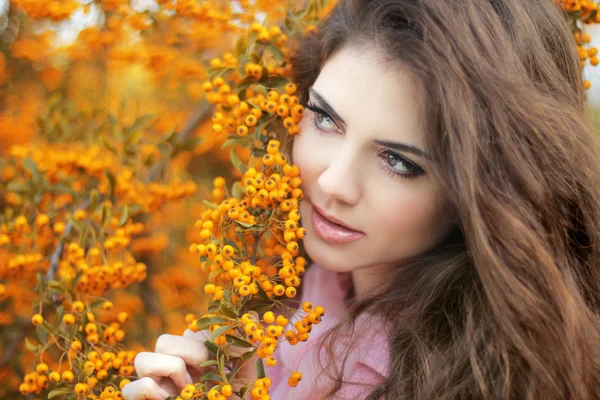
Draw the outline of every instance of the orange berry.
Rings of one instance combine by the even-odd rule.
[[[78,340],[73,340],[75,341],[71,342],[71,349],[76,352],[79,352],[82,348],[82,343]]]
[[[122,324],[125,324],[123,323],[127,322],[129,316],[127,312],[120,312],[118,315],[118,322]]]
[[[297,88],[295,84],[293,83],[289,83],[285,85],[285,90],[287,94],[291,95],[295,93]]]
[[[70,371],[64,371],[61,377],[63,381],[68,382],[72,382],[74,378],[74,376],[72,372]]]
[[[285,290],[286,297],[292,298],[296,296],[297,292],[296,288],[291,286]]]
[[[41,363],[36,366],[36,371],[38,374],[45,375],[48,373],[48,365],[44,363]]]
[[[82,312],[84,308],[84,304],[80,301],[75,301],[72,306],[72,310],[75,312]]]
[[[232,386],[228,384],[222,386],[221,391],[222,395],[227,397],[231,396],[233,392],[232,390]]]
[[[284,286],[279,284],[273,288],[274,293],[278,296],[280,296],[284,295],[286,290]]]
[[[265,323],[269,324],[273,324],[275,321],[275,317],[273,312],[272,311],[268,311],[264,314],[263,318]]]
[[[35,326],[39,326],[43,324],[44,320],[43,316],[40,314],[34,314],[31,319],[31,321]]]

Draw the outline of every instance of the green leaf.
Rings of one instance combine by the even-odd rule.
[[[62,280],[61,282],[54,280],[50,280],[48,283],[48,287],[60,293],[65,291],[66,289],[64,285],[62,284]]]
[[[256,225],[256,224],[247,223],[239,221],[236,220],[235,222],[242,226],[246,228],[250,228]]]
[[[238,337],[232,335],[226,334],[226,339],[228,342],[234,344],[232,345],[239,347],[252,348],[255,346],[250,343]]]
[[[200,330],[204,330],[214,324],[221,324],[226,322],[230,322],[227,319],[219,317],[206,317],[199,320],[198,320],[196,325]]]
[[[211,209],[216,209],[214,210],[218,209],[218,206],[212,203],[205,199],[204,198],[203,202],[205,205]]]
[[[261,359],[259,358],[258,358],[256,363],[257,371],[257,377],[260,379],[264,378],[266,376],[263,363]]]
[[[145,128],[152,119],[154,116],[150,114],[139,117],[136,120],[132,126],[128,128],[129,133],[133,133],[139,130]]]
[[[203,374],[199,379],[198,381],[203,382],[209,380],[215,381],[220,383],[224,383],[223,379],[218,375],[213,372],[210,372]]]
[[[205,345],[212,353],[217,354],[219,350],[217,346],[213,343],[208,340],[207,339],[204,343]]]
[[[259,124],[254,128],[253,137],[256,140],[260,140],[261,134],[262,136],[262,132],[272,121],[270,117],[263,122]]]
[[[13,181],[11,181],[7,186],[6,190],[9,192],[20,193],[29,193],[31,192],[33,188],[29,184]]]
[[[247,168],[246,167],[242,162],[239,156],[235,150],[233,147],[230,153],[230,156],[232,163],[242,174],[246,172]]]
[[[254,148],[251,154],[259,158],[262,158],[266,153],[267,155],[267,151],[261,148]]]
[[[57,396],[72,393],[73,390],[69,388],[58,388],[53,390],[49,393],[47,398],[50,399],[51,399]]]
[[[225,315],[226,317],[233,318],[238,318],[238,313],[232,309],[226,304],[223,302],[221,302],[220,309],[221,314]]]
[[[305,17],[306,17],[313,7],[313,1],[309,1],[309,2],[304,8],[297,12],[293,12],[294,17],[297,19],[302,19]]]
[[[285,55],[279,47],[274,44],[270,43],[269,46],[269,48],[276,57],[277,58],[283,61],[286,59]]]
[[[213,79],[218,76],[221,76],[227,72],[232,71],[236,68],[230,67],[213,67],[208,70],[207,73],[209,75],[209,79]]]
[[[114,176],[111,171],[107,170],[106,171],[105,176],[106,174],[108,181],[109,179],[110,187],[109,196],[112,198],[114,195],[116,188],[116,180]]]
[[[239,57],[244,54],[246,54],[248,46],[248,39],[246,35],[241,35],[238,39],[236,43],[236,52],[238,57]]]
[[[73,215],[69,215],[68,218],[69,221],[75,229],[79,232],[81,232],[84,226],[82,222],[73,217]]]
[[[259,304],[255,306],[252,307],[251,310],[255,311],[260,314],[261,314],[269,310],[273,307],[274,304],[272,303],[268,304]]]
[[[235,135],[237,136],[231,136],[225,141],[221,147],[221,149],[224,149],[231,146],[247,143],[249,138]]]
[[[157,146],[159,152],[163,158],[169,158],[169,157],[171,153],[171,146],[167,143],[158,143]]]
[[[295,29],[294,22],[288,17],[286,17],[284,21],[284,26],[288,31],[289,33],[293,35],[295,33]]]
[[[42,297],[45,297],[46,289],[46,284],[44,276],[40,273],[42,272],[38,272],[36,273],[37,277],[37,281],[38,279],[37,285],[38,293],[42,295]]]
[[[232,326],[230,325],[226,325],[220,327],[211,333],[210,340],[213,341],[219,336],[220,336],[230,329],[232,329]]]
[[[85,244],[84,241],[87,237],[89,231],[90,225],[89,223],[86,223],[83,228],[80,234],[79,240],[79,244],[84,246],[85,248]]]
[[[242,400],[246,394],[249,390],[249,387],[247,386],[245,386],[240,389],[239,396]]]
[[[127,205],[125,205],[123,214],[121,218],[119,223],[119,227],[121,227],[125,225],[129,219],[129,206]]]
[[[183,150],[184,151],[193,151],[204,142],[204,138],[200,137],[194,137],[196,138],[191,138],[186,140],[179,145],[179,149]]]
[[[70,286],[71,289],[74,289],[82,277],[83,276],[83,272],[81,271],[79,271],[76,275],[71,281]],[[60,317],[58,319],[60,322]],[[59,307],[64,307],[62,306],[61,306]]]
[[[221,378],[222,376],[223,382],[225,382],[227,381],[225,372],[224,363],[224,356],[222,353],[219,358],[218,367]]]
[[[218,364],[219,363],[215,360],[208,360],[200,364],[200,367],[204,368],[205,367],[213,366]]]
[[[22,164],[24,169],[28,171],[32,176],[33,180],[33,182],[37,183],[41,181],[41,176],[36,164],[35,163],[32,159],[26,157],[22,159]]]
[[[239,198],[240,200],[243,192],[242,187],[239,182],[235,182],[233,185],[232,191],[233,197]]]
[[[284,77],[276,76],[272,76],[274,77],[269,77],[264,80],[265,81],[261,80],[261,82],[264,86],[268,88],[273,88],[271,89],[282,87],[289,82],[289,79]]]
[[[256,82],[255,78],[251,77],[246,77],[248,78],[243,79],[240,83],[236,85],[236,89],[238,94],[243,90],[248,88],[249,87],[255,82]]]
[[[107,223],[106,222],[110,220],[112,212],[106,204],[104,204],[102,205],[101,216],[101,226],[103,226]]]
[[[49,187],[47,190],[52,193],[72,193],[73,191],[71,187],[65,183],[63,182],[59,182]]]
[[[71,341],[74,340],[75,337],[77,333],[78,328],[75,324],[70,327],[69,328],[69,338]]]
[[[47,341],[47,333],[44,328],[41,327],[43,326],[37,326],[36,328],[36,332],[41,344],[45,344]]]
[[[37,354],[38,349],[39,351],[40,345],[37,345],[37,346],[31,343],[28,338],[25,338],[26,344],[27,349]]]
[[[253,63],[260,64],[261,58],[262,57],[258,54],[253,52],[250,55],[251,59]],[[248,39],[251,41],[253,41],[251,37]],[[256,38],[256,34],[254,34],[255,36]]]
[[[62,318],[64,314],[64,305],[63,307],[62,305],[57,308],[57,313],[56,322],[57,320],[60,324],[60,321],[62,321]],[[81,274],[81,273],[82,272],[78,273]]]
[[[264,290],[260,284],[257,284],[259,297],[268,302],[272,301],[271,300]]]
[[[253,88],[254,91],[258,93],[260,93],[266,96],[267,96],[268,92],[267,88],[264,85],[260,84],[256,84]]]
[[[90,193],[90,203],[88,207],[89,212],[90,211],[94,211],[96,208],[98,204],[99,196],[98,190],[96,189],[92,189]]]
[[[269,72],[265,65],[263,66],[261,75],[260,80],[262,84],[262,81],[268,78],[269,74]]]

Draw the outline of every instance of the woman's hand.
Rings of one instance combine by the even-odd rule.
[[[186,329],[182,336],[177,335],[163,334],[158,338],[155,348],[155,352],[139,352],[134,361],[135,369],[140,379],[129,383],[123,387],[122,394],[125,400],[164,400],[170,396],[175,396],[179,394],[186,384],[192,384],[198,381],[206,369],[199,366],[209,358],[209,351],[203,343],[211,337],[209,331],[205,330],[196,332]],[[244,365],[236,376],[236,380],[240,379],[250,382],[256,380],[256,354],[248,360],[243,361]],[[238,357],[248,350],[240,347],[231,347],[229,354],[234,357]],[[233,388],[235,391],[239,390],[240,384],[236,384]]]
[[[182,336],[177,335],[163,334],[158,338],[155,348],[155,352],[140,352],[133,361],[139,379],[124,386],[122,390],[122,394],[125,400],[141,400],[145,399],[158,400],[163,400],[170,396],[175,396],[181,392],[185,385],[194,383],[203,373],[203,368],[199,365],[209,358],[209,352],[204,343],[210,336],[208,330],[194,332],[186,328]]]

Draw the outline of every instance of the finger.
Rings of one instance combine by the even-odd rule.
[[[209,356],[208,350],[203,341],[195,340],[190,338],[177,335],[163,334],[158,338],[155,349],[155,353],[166,354],[178,357],[184,360],[185,364],[186,364],[200,370],[200,364],[207,360]]]
[[[209,330],[203,330],[195,332],[192,331],[188,329],[186,329],[183,334],[182,336],[190,339],[203,342],[210,339],[210,335],[211,335]]]
[[[124,400],[142,400],[146,399],[151,400],[164,400],[170,396],[168,392],[158,386],[158,384],[152,379],[148,377],[145,377],[129,383],[124,386],[121,392]]]
[[[171,378],[177,387],[181,389],[187,384],[192,384],[193,382],[187,371],[185,362],[182,358],[166,354],[146,352],[141,352],[136,355],[134,362],[135,369],[139,377],[151,377],[157,384],[160,377],[166,377]]]
[[[181,391],[175,384],[172,379],[166,377],[162,377],[158,383],[158,386],[162,389],[163,389],[168,393],[169,393],[173,396],[178,395]]]

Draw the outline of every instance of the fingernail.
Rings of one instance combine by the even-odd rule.
[[[165,399],[166,399],[171,395],[164,389],[159,387],[157,391],[159,395],[163,397]]]
[[[192,384],[194,383],[192,378],[189,372],[187,372],[186,375],[186,383],[188,384]]]

